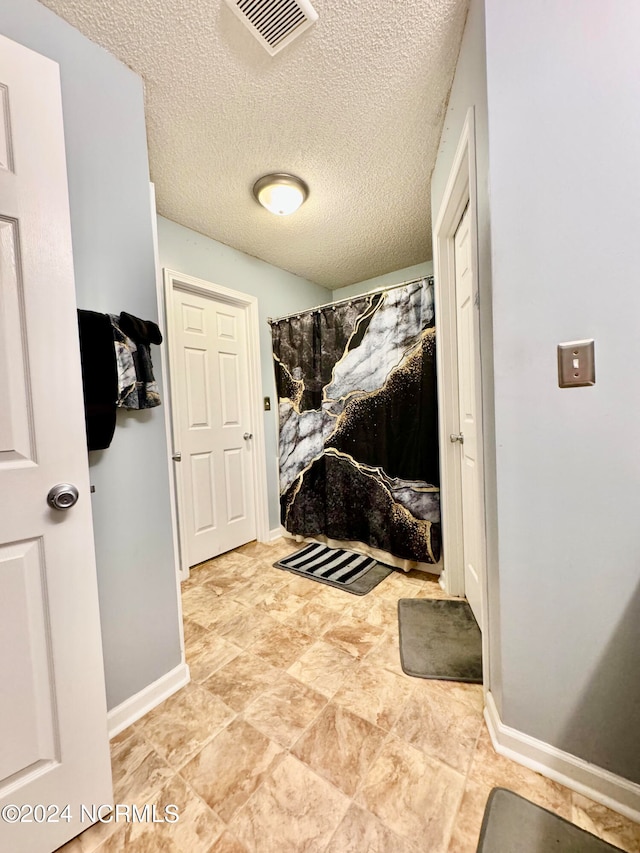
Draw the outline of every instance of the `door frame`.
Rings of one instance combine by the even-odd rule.
[[[244,311],[247,322],[247,345],[249,384],[249,403],[253,437],[253,448],[251,468],[255,506],[256,538],[259,542],[269,542],[268,500],[264,425],[262,415],[262,394],[259,343],[259,328],[258,301],[256,297],[164,267],[163,272],[168,361],[168,380],[165,394],[171,417],[171,433],[173,453],[178,448],[178,433],[177,412],[173,402],[175,398],[172,386],[173,378],[178,375],[172,338],[173,334],[174,312],[172,295],[175,288],[192,294],[232,305]],[[184,517],[183,480],[176,467],[179,463],[174,463],[175,477],[175,491],[172,499],[176,505],[180,562],[179,574],[182,581],[189,577],[189,567],[185,540],[181,533],[181,521]]]
[[[461,460],[457,445],[451,442],[449,436],[460,432],[459,413],[457,329],[455,286],[454,237],[467,204],[470,217],[471,264],[477,295],[480,287],[478,255],[477,193],[474,110],[472,106],[467,112],[448,177],[442,201],[435,220],[433,235],[436,326],[438,332],[437,365],[441,483],[442,533],[444,561],[442,580],[445,590],[452,595],[463,596],[465,591],[464,574]],[[482,566],[481,592],[484,624],[483,643],[484,683],[488,685],[489,622],[487,582],[485,477],[479,309],[474,314],[476,401],[478,437],[479,501]]]

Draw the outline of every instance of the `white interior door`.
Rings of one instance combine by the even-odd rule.
[[[58,64],[0,36],[0,496],[0,791],[0,850],[16,853],[49,853],[88,826],[80,823],[80,803],[109,803],[112,797],[105,698],[79,352]],[[63,511],[49,508],[46,498],[52,485],[74,483],[80,494],[76,505]]]
[[[245,309],[229,302],[183,290],[175,283],[172,292],[172,391],[176,445],[182,459],[176,466],[181,496],[180,531],[190,567],[257,538],[252,455],[253,447],[249,393],[247,322]]]
[[[455,233],[454,245],[458,364],[459,415],[462,461],[461,467],[464,573],[465,593],[479,626],[483,628],[482,572],[483,568],[480,489],[481,484],[478,454],[480,449],[478,439],[477,350],[475,313],[477,309],[475,299],[476,288],[473,279],[471,259],[470,217],[468,206]]]

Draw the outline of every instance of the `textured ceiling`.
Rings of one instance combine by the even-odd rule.
[[[313,0],[319,22],[272,58],[221,0],[44,0],[44,4],[120,59],[144,78],[151,174],[161,215],[231,246],[332,289],[431,259],[429,185],[467,9],[466,0]],[[250,192],[256,178],[272,171],[292,172],[307,181],[311,194],[301,209],[290,217],[276,217],[257,206]]]

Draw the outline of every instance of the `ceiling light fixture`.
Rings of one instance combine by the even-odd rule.
[[[285,173],[276,173],[263,176],[256,181],[253,187],[253,195],[261,205],[274,214],[282,216],[293,214],[303,203],[309,194],[308,186],[299,178],[293,175]]]

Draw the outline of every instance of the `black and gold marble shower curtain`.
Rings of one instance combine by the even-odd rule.
[[[282,523],[290,533],[348,547],[357,544],[377,558],[407,568],[415,562],[436,563],[440,554],[439,478],[433,283],[425,280],[271,323],[279,409],[280,494]]]

